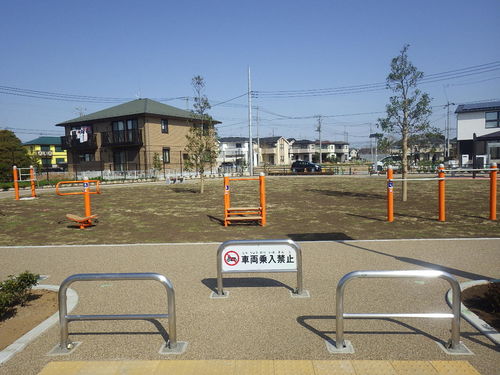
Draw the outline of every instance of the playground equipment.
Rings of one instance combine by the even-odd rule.
[[[99,216],[91,214],[90,195],[93,194],[100,194],[100,189],[99,180],[91,180],[85,179],[82,181],[62,181],[56,184],[56,194],[61,196],[66,195],[84,195],[85,216],[81,217],[77,215],[69,214],[66,215],[66,218],[77,223],[81,229],[92,225],[92,220],[96,219]],[[61,193],[59,189],[60,189],[60,185],[67,184],[78,184],[83,182],[84,192],[73,192]],[[90,183],[95,183],[96,191],[90,191]]]
[[[367,270],[365,271],[354,271],[344,275],[337,285],[336,292],[336,335],[335,346],[331,345],[327,348],[333,353],[354,353],[351,343],[344,339],[344,318],[362,318],[366,319],[381,318],[446,318],[451,319],[451,338],[445,346],[438,343],[447,354],[472,354],[470,351],[460,340],[461,289],[459,284],[455,277],[446,272],[437,270],[419,270],[375,271]],[[446,280],[450,285],[453,293],[452,304],[452,313],[354,313],[344,313],[344,292],[346,283],[351,280],[357,278],[440,278]]]
[[[258,221],[262,227],[266,225],[266,207],[265,184],[265,177],[262,172],[258,178],[230,178],[226,176],[224,178],[224,226],[228,226],[231,222],[238,221]],[[260,207],[231,207],[230,194],[230,181],[254,181],[252,180],[259,181],[260,203]]]
[[[36,179],[33,165],[28,168],[18,168],[15,166],[13,166],[13,177],[15,196],[15,200],[26,200],[33,199],[37,197],[36,193],[35,184]],[[30,184],[31,190],[31,197],[26,197],[20,198],[19,186],[19,182],[28,181],[27,179],[23,179],[23,177],[29,177]],[[30,171],[28,172],[23,172],[24,171]]]
[[[490,213],[489,220],[497,220],[496,208],[497,204],[497,175],[498,169],[496,163],[492,163],[490,168],[478,169],[467,169],[459,170],[455,169],[451,170],[445,170],[443,164],[439,164],[437,178],[418,178],[396,179],[393,178],[393,170],[391,166],[388,167],[387,172],[387,222],[394,222],[393,201],[393,186],[394,181],[438,181],[438,220],[444,222],[446,218],[445,193],[445,173],[450,172],[454,173],[459,172],[475,172],[480,171],[485,172],[489,172],[490,178],[490,198],[489,203]]]

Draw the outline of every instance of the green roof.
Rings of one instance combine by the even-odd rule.
[[[54,137],[42,136],[30,141],[26,142],[22,144],[23,146],[30,145],[61,145],[61,138],[59,137]]]
[[[171,106],[149,99],[138,99],[125,103],[83,116],[70,120],[56,124],[56,126],[63,126],[69,124],[86,122],[106,119],[127,116],[145,114],[190,119],[196,119],[196,116],[192,112],[184,110]],[[218,121],[214,120],[214,123],[221,123]]]

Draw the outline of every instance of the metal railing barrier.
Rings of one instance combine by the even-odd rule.
[[[72,349],[74,345],[69,339],[68,334],[68,322],[73,321],[96,320],[124,320],[157,319],[168,318],[168,341],[165,345],[171,349],[177,348],[176,327],[175,298],[175,294],[173,286],[170,280],[161,274],[155,273],[97,273],[93,274],[75,274],[65,279],[60,286],[58,295],[59,309],[60,335],[60,341],[59,348],[62,352],[67,351]],[[160,282],[165,288],[167,293],[168,314],[133,314],[111,315],[67,315],[67,298],[66,293],[69,286],[76,281],[105,281],[129,280],[152,280]]]
[[[212,298],[223,297],[227,297],[228,293],[225,294],[223,290],[223,273],[264,273],[297,272],[297,287],[292,293],[292,297],[309,297],[309,292],[303,289],[302,254],[300,246],[290,239],[271,239],[269,240],[234,240],[223,242],[219,247],[217,251],[217,292],[212,293]]]
[[[336,335],[335,350],[339,352],[345,352],[347,346],[344,340],[344,318],[363,318],[367,319],[374,318],[447,318],[451,319],[451,339],[442,348],[450,354],[472,354],[460,340],[461,289],[459,284],[455,277],[446,272],[437,270],[410,270],[378,271],[364,270],[362,271],[353,271],[343,276],[337,285],[336,292]],[[453,299],[452,304],[452,313],[398,313],[394,314],[380,313],[344,313],[344,292],[347,282],[357,278],[440,278],[445,280],[451,285]]]

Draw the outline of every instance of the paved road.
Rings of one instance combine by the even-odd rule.
[[[50,357],[45,355],[59,342],[58,326],[54,326],[0,368],[0,374],[36,374],[50,361],[81,360],[238,359],[295,359],[318,360],[330,359],[431,360],[468,360],[482,375],[498,375],[500,359],[498,348],[469,324],[462,321],[462,340],[475,356],[448,356],[433,341],[446,342],[450,336],[450,321],[442,319],[347,320],[345,338],[351,341],[355,349],[353,355],[332,355],[326,349],[324,338],[335,339],[335,287],[339,279],[348,272],[361,269],[392,270],[438,268],[454,274],[460,282],[479,279],[500,278],[500,239],[472,239],[468,240],[452,240],[317,242],[302,243],[305,287],[312,294],[310,299],[290,298],[289,290],[295,287],[295,274],[257,274],[227,275],[224,287],[231,293],[228,299],[209,299],[211,289],[215,287],[217,244],[179,244],[0,248],[1,265],[0,279],[26,270],[50,276],[44,283],[57,285],[70,274],[101,272],[159,272],[170,278],[176,290],[178,340],[189,342],[187,350],[182,356],[167,357],[158,354],[168,322],[161,320],[162,326],[144,321],[74,322],[70,324],[70,339],[83,342],[70,356]],[[346,312],[449,312],[444,296],[449,287],[443,280],[372,280],[353,280],[346,288]],[[74,314],[125,313],[158,313],[166,310],[165,293],[161,286],[148,281],[74,283],[72,287],[80,294]]]

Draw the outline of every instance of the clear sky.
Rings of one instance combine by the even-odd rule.
[[[500,100],[500,0],[460,0],[300,1],[150,1],[106,0],[66,1],[15,0],[1,2],[2,21],[0,25],[0,128],[12,128],[24,142],[42,135],[60,135],[62,130],[54,124],[78,117],[77,107],[91,113],[136,98],[166,99],[193,96],[191,77],[199,74],[206,79],[206,94],[213,105],[247,93],[247,70],[250,65],[252,75],[253,105],[259,107],[259,135],[317,139],[315,114],[324,116],[322,139],[349,141],[353,145],[367,144],[371,125],[374,132],[377,118],[382,116],[390,93],[385,89],[350,93],[307,91],[314,96],[303,96],[304,91],[298,97],[265,95],[264,91],[309,90],[381,83],[385,82],[391,60],[406,43],[410,44],[409,55],[414,65],[427,76],[487,64],[485,69],[475,68],[440,77],[452,78],[422,84],[421,88],[433,98],[433,125],[444,128],[447,110],[441,106],[449,101],[457,104],[492,99]],[[230,102],[214,106],[210,113],[221,122],[218,133],[223,136],[248,136],[247,97],[243,96]],[[65,94],[58,100],[35,98],[27,90]],[[192,100],[174,99],[163,102],[182,108],[192,105]],[[103,99],[69,100],[68,95],[99,97]]]

